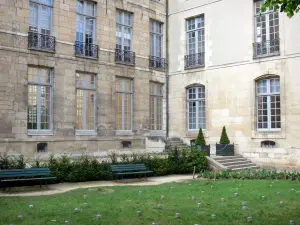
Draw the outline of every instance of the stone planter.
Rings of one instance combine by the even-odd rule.
[[[200,146],[202,145],[195,145],[195,146],[198,150],[203,151],[206,153],[206,156],[210,156],[210,145]]]
[[[216,144],[216,155],[219,156],[234,156],[234,144],[227,144],[229,145],[223,144]]]

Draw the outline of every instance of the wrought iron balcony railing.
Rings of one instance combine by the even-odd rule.
[[[185,69],[201,67],[204,67],[205,65],[205,53],[203,52],[200,53],[188,55],[185,56]]]
[[[278,39],[274,39],[269,41],[259,42],[253,43],[253,57],[255,58],[271,56],[275,55],[279,55],[280,53],[280,40]]]
[[[38,33],[34,32],[29,32],[28,35],[28,49],[44,51],[53,52],[55,52],[55,37]]]
[[[149,56],[149,67],[153,69],[162,70],[160,71],[165,71],[166,65],[166,60],[163,58],[153,56]]]
[[[135,52],[124,50],[119,49],[115,49],[115,62],[117,63],[131,65],[135,65]]]
[[[98,57],[98,45],[92,44],[87,43],[83,42],[76,41],[75,44],[75,54],[76,56],[87,57],[93,58],[97,59]]]

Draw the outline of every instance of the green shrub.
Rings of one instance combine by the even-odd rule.
[[[205,146],[206,144],[206,143],[203,133],[202,128],[200,128],[199,131],[198,135],[195,142],[195,145]]]
[[[230,140],[229,140],[225,126],[224,126],[222,130],[222,132],[220,140],[220,144],[230,144]]]
[[[271,180],[283,180],[287,179],[294,180],[300,180],[300,173],[298,172],[279,172],[271,170],[263,170],[265,169],[259,170],[254,171],[256,170],[245,169],[247,170],[239,171],[225,171],[216,173],[216,179],[245,179],[249,180],[250,179]],[[207,178],[211,179],[215,177],[214,172],[208,171],[204,171],[199,174],[199,177]]]

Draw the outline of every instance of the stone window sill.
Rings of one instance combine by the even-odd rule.
[[[116,135],[120,135],[123,136],[121,135],[131,136],[135,134],[131,131],[126,131],[118,130],[120,131],[116,131]]]
[[[51,130],[46,131],[34,130],[28,130],[27,135],[30,136],[51,136],[53,135],[53,131]]]
[[[95,131],[76,131],[75,134],[77,136],[97,136],[97,132]]]
[[[165,136],[165,132],[163,131],[154,130],[150,130],[150,136]]]
[[[283,131],[279,130],[275,131],[256,131],[252,133],[251,139],[285,139],[286,137],[285,133]]]

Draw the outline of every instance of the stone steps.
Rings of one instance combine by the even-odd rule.
[[[237,155],[233,156],[217,156],[213,157],[213,161],[214,160],[220,164],[225,168],[230,171],[236,171],[248,169],[259,169],[259,167],[255,164],[253,163],[249,160],[240,155]]]

